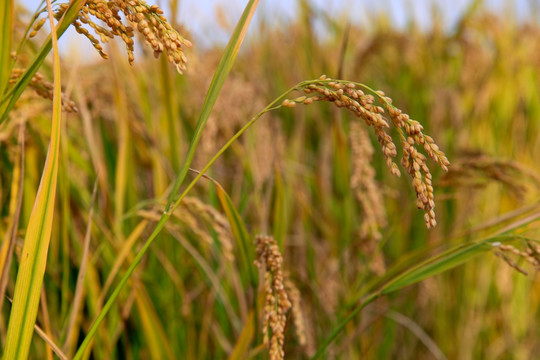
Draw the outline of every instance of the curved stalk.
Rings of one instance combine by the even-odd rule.
[[[212,158],[197,175],[175,201],[166,208],[153,231],[143,246],[139,251],[117,285],[89,330],[86,336],[73,359],[80,360],[83,356],[98,328],[112,307],[120,292],[139,263],[157,236],[163,229],[171,216],[174,210],[198,181],[223,153],[250,127],[265,113],[281,107],[281,105],[277,105],[290,93],[296,90],[303,83],[300,83],[277,98],[264,109],[241,128]]]

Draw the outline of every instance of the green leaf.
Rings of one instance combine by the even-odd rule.
[[[153,231],[121,279],[95,320],[78,350],[74,356],[74,360],[81,359],[92,340],[99,326],[115,302],[120,292],[156,237],[161,231],[170,217],[171,213],[194,184],[194,182],[178,197],[179,190],[184,180],[194,156],[203,129],[226,79],[231,69],[250,22],[257,6],[259,0],[250,0],[246,6],[242,15],[225,50],[212,81],[200,114],[196,129],[183,165],[177,177],[167,205],[164,212]]]
[[[179,196],[178,193],[192,162],[203,130],[232,67],[244,38],[259,1],[257,0],[251,0],[246,6],[242,15],[231,37],[210,84],[195,130],[194,135],[189,146],[183,165],[173,187],[166,210],[167,212]]]
[[[285,185],[282,178],[281,174],[276,169],[275,174],[275,185],[273,207],[273,233],[274,237],[280,248],[283,250],[284,248],[285,235],[287,230],[289,217],[288,214],[287,199]]]
[[[2,44],[0,47],[0,98],[3,94],[8,82],[11,67],[10,65],[12,61],[10,52],[11,52],[13,28],[13,22],[14,0],[3,0],[0,5],[0,43]]]
[[[491,244],[497,241],[502,241],[507,238],[493,237],[487,239],[472,243],[465,244],[454,247],[423,262],[416,266],[396,275],[387,281],[379,290],[367,295],[361,303],[344,319],[336,325],[329,335],[321,345],[312,359],[320,358],[325,352],[327,348],[351,320],[366,306],[381,296],[389,294],[406,286],[414,284],[424,279],[437,275],[461,265],[477,256],[486,252],[494,248]]]
[[[246,271],[249,275],[249,281],[253,286],[257,286],[257,274],[253,261],[255,260],[253,248],[253,242],[246,229],[246,227],[243,221],[227,193],[225,191],[217,182],[213,181],[216,188],[217,194],[221,204],[229,221],[234,238],[236,242],[236,246],[239,250],[243,269],[242,274]]]
[[[410,269],[403,273],[398,275],[383,286],[379,293],[385,295],[400,289],[406,286],[411,285],[427,278],[437,275],[461,265],[475,257],[493,248],[490,244],[493,240],[489,239],[477,243],[467,244],[458,246],[425,261],[417,266]]]
[[[60,60],[56,35],[53,31],[52,40],[54,72],[53,107],[50,144],[40,184],[27,228],[14,292],[13,305],[9,320],[4,359],[27,359],[34,329],[39,303],[41,290],[46,266],[48,250],[52,229],[58,170],[61,126],[61,91]],[[49,19],[54,30],[54,20],[52,16],[52,7],[49,1]]]
[[[247,318],[243,329],[236,343],[232,353],[229,357],[229,360],[239,360],[246,359],[246,354],[249,348],[249,346],[253,338],[255,332],[254,323],[255,325],[254,317],[254,313],[252,309]]]

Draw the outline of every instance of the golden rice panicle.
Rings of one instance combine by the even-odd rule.
[[[417,207],[423,210],[426,226],[430,228],[436,225],[435,214],[434,210],[435,206],[433,193],[432,176],[426,164],[426,157],[418,149],[423,148],[426,153],[442,170],[447,171],[450,164],[444,153],[439,148],[431,137],[423,134],[423,128],[420,123],[410,118],[392,105],[392,100],[381,91],[376,91],[364,85],[344,80],[331,79],[323,75],[317,80],[303,82],[295,89],[303,92],[307,95],[294,99],[287,99],[282,102],[283,107],[293,107],[299,103],[308,105],[316,101],[325,101],[333,103],[337,107],[347,109],[363,120],[366,125],[373,127],[387,164],[392,174],[398,176],[401,174],[394,160],[397,154],[396,146],[389,133],[390,121],[384,115],[389,114],[393,124],[400,136],[403,153],[401,164],[413,179],[413,186],[417,195]],[[382,107],[376,104],[376,99]]]
[[[33,89],[40,96],[44,98],[52,100],[53,98],[53,91],[54,85],[50,82],[46,81],[42,74],[36,73],[32,78],[30,82],[29,87]],[[68,112],[77,112],[78,110],[75,103],[66,95],[62,91],[61,98],[62,110]],[[9,83],[14,85],[17,81],[17,79],[21,77],[25,70],[18,68],[14,68],[10,76]]]
[[[495,249],[494,253],[511,267],[525,275],[529,274],[514,261],[513,261],[509,255],[514,256],[521,258],[534,267],[536,271],[540,270],[540,245],[534,242],[530,241],[526,241],[527,249],[523,251],[509,244],[493,243]]]
[[[307,95],[293,99],[287,99],[283,101],[282,106],[289,107],[293,107],[298,103],[308,105],[316,101],[325,101],[333,103],[337,107],[346,109],[352,112],[364,121],[366,125],[373,127],[378,140],[380,144],[388,166],[394,175],[399,176],[400,172],[393,159],[397,154],[396,147],[391,137],[388,133],[389,125],[387,119],[383,117],[384,110],[382,107],[374,105],[374,96],[369,94],[367,95],[361,90],[356,88],[355,84],[347,81],[330,79],[323,75],[318,81],[308,81],[306,85],[296,89],[303,92]]]
[[[107,55],[101,45],[116,36],[121,38],[126,46],[129,64],[134,62],[134,29],[141,33],[147,43],[153,50],[156,57],[165,51],[170,62],[174,64],[179,73],[183,73],[186,69],[187,59],[183,52],[182,47],[188,47],[192,45],[190,41],[182,37],[169,23],[160,8],[156,5],[149,6],[144,0],[88,0],[82,8],[73,23],[77,32],[87,37],[101,56],[106,59]],[[55,14],[56,19],[60,19],[68,8],[68,4],[61,4]],[[90,26],[99,37],[99,40],[85,28],[84,24]],[[124,25],[120,14],[123,14],[132,26]],[[96,24],[93,18],[103,21],[107,28]]]
[[[182,46],[190,47],[192,45],[190,41],[183,38],[168,22],[161,9],[156,5],[148,6],[143,0],[131,0],[125,1],[117,0],[120,7],[128,19],[144,37],[154,51],[154,55],[157,57],[166,49],[169,62],[173,63],[176,67],[179,73],[181,73],[186,70],[187,59],[182,50]]]
[[[264,312],[263,339],[265,346],[269,348],[269,358],[272,360],[279,360],[284,359],[284,350],[283,350],[286,321],[286,314],[292,305],[287,295],[284,284],[284,277],[282,269],[283,259],[278,246],[274,238],[269,236],[257,236],[255,241],[256,249],[256,258],[255,265],[264,272],[264,288],[266,297],[265,301]]]
[[[390,115],[400,135],[403,152],[401,163],[413,179],[413,186],[417,195],[417,208],[424,210],[424,217],[427,228],[436,226],[435,212],[434,191],[432,181],[432,175],[429,168],[426,163],[426,156],[419,152],[419,148],[423,148],[427,154],[443,171],[447,171],[450,164],[446,156],[435,143],[432,137],[428,136],[423,133],[423,127],[418,121],[410,119],[408,115],[403,113],[398,109],[391,105],[391,99],[385,96],[383,92],[378,94],[383,105]]]
[[[37,35],[37,34],[43,26],[48,18],[45,17],[38,20],[36,18],[36,21],[32,27],[32,31],[30,32],[29,37],[31,38]]]

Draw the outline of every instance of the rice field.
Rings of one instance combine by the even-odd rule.
[[[218,11],[218,21],[228,34],[230,42],[201,48],[174,15],[179,1],[107,0],[44,1],[39,9],[26,9],[16,0],[0,1],[0,341],[4,359],[535,359],[540,353],[540,289],[537,271],[540,267],[540,126],[540,26],[536,13],[520,18],[511,5],[505,14],[493,12],[481,1],[474,1],[454,24],[445,24],[441,13],[432,10],[432,25],[426,28],[411,18],[407,26],[397,26],[382,12],[361,26],[305,0],[298,0],[298,12],[293,20],[275,25],[268,19],[253,21],[265,8],[256,0],[246,1],[241,16],[233,19]],[[59,50],[58,41],[68,27],[76,29],[79,41],[89,43],[101,58],[82,61],[82,55]]]

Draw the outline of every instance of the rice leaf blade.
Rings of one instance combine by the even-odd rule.
[[[494,240],[489,239],[479,242],[465,245],[461,245],[451,249],[420,264],[397,276],[384,285],[380,292],[381,295],[389,294],[406,286],[414,284],[428,278],[452,269],[461,265],[475,257],[490,250],[493,247],[489,244]]]
[[[236,343],[233,351],[228,360],[238,360],[245,359],[249,346],[253,338],[255,330],[254,327],[255,322],[254,321],[254,312],[250,311],[248,318],[247,318],[243,329]]]
[[[53,106],[50,144],[40,184],[27,229],[16,282],[13,300],[13,305],[8,325],[4,359],[27,359],[37,315],[52,229],[59,160],[61,124],[61,88],[60,59],[56,35],[53,30],[52,37],[52,44],[54,64],[54,87]],[[50,27],[55,29],[52,13],[52,6],[48,1]]]
[[[330,333],[330,334],[323,342],[312,359],[316,359],[324,355],[327,348],[352,319],[366,306],[381,296],[389,294],[406,286],[414,284],[429,277],[437,275],[452,269],[491,249],[492,247],[491,243],[502,240],[499,238],[489,238],[476,242],[454,247],[425,261],[417,266],[397,275],[391,279],[377,291],[367,295],[361,303],[354,308],[347,317],[340,322]]]
[[[11,59],[11,55],[10,53],[12,44],[14,0],[4,0],[0,5],[0,42],[3,46],[0,46],[0,96],[3,94],[8,82]]]
[[[183,182],[195,155],[195,151],[201,137],[202,133],[223,86],[231,70],[250,23],[258,4],[259,0],[250,0],[246,6],[242,15],[233,33],[216,69],[204,101],[194,133],[193,137],[191,141],[183,164],[174,184],[167,206],[167,211],[171,208],[178,196],[179,189]]]
[[[233,235],[236,241],[236,245],[239,250],[243,266],[249,276],[250,283],[255,286],[256,284],[257,275],[255,271],[255,268],[252,264],[255,259],[253,250],[252,241],[242,219],[229,196],[221,186],[216,182],[214,182],[219,200],[229,221]]]

